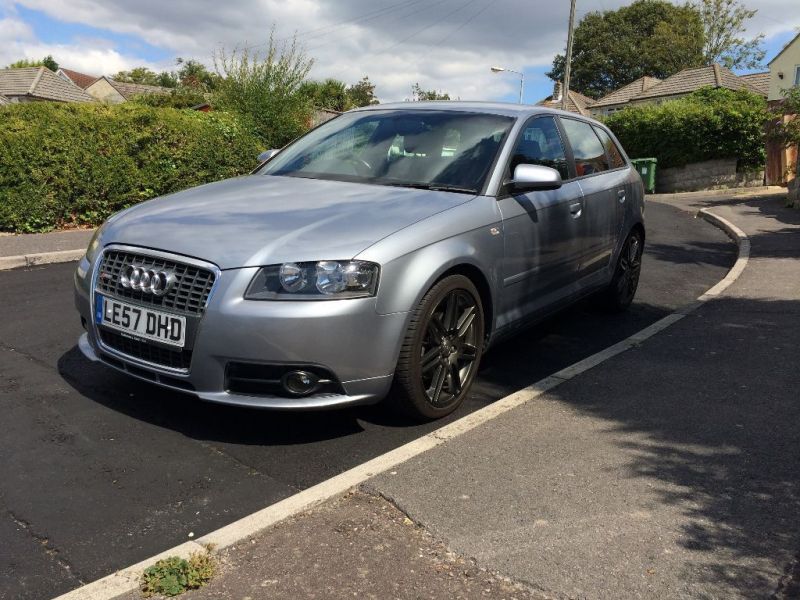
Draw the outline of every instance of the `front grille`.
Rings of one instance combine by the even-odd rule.
[[[123,354],[165,367],[180,369],[189,369],[192,353],[190,349],[169,349],[153,344],[138,341],[106,329],[100,329],[99,334],[104,345]]]
[[[166,259],[120,250],[109,250],[104,255],[100,265],[97,280],[97,290],[105,294],[134,300],[139,303],[150,305],[192,315],[202,315],[215,280],[215,274],[209,269]],[[176,278],[176,285],[163,297],[123,287],[119,281],[123,269],[133,264],[148,269],[173,271]]]

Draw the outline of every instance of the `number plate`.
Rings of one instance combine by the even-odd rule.
[[[105,296],[100,296],[98,306],[97,323],[106,327],[130,334],[133,337],[156,341],[168,345],[181,348],[185,345],[186,318],[168,313],[152,310],[139,306],[133,306]]]

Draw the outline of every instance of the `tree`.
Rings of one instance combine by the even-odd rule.
[[[745,32],[745,24],[758,12],[747,8],[737,0],[700,0],[693,5],[699,13],[703,24],[705,41],[703,49],[706,64],[720,63],[729,69],[742,68],[751,69],[760,67],[766,52],[761,45],[765,34],[759,34],[755,38],[747,40],[740,36]]]
[[[214,55],[214,64],[220,79],[213,95],[214,102],[221,109],[234,111],[249,118],[253,126],[253,130],[261,139],[266,147],[277,148],[281,147],[305,131],[311,122],[311,104],[299,91],[313,64],[313,59],[309,58],[298,44],[296,38],[283,44],[276,43],[273,29],[263,51],[259,52],[247,47],[237,48],[229,52],[222,48]]]
[[[638,0],[617,10],[587,13],[576,27],[574,33],[571,79],[571,88],[591,97],[598,98],[643,76],[665,78],[683,69],[704,64],[703,45],[704,37],[702,20],[698,11],[690,5],[678,6],[663,0]],[[555,81],[563,81],[565,56],[557,55],[553,62],[553,69],[546,75]]]
[[[305,81],[300,87],[300,94],[307,98],[311,105],[318,109],[326,109],[343,112],[353,107],[347,92],[346,84],[344,82],[331,78],[321,81]]]
[[[21,59],[9,64],[7,68],[26,68],[44,66],[55,73],[60,67],[50,54],[42,59],[38,60]]]
[[[186,60],[180,57],[176,59],[176,64],[180,67],[176,75],[177,80],[181,86],[188,87],[196,90],[209,91],[213,90],[217,85],[219,78],[217,74],[211,71],[203,64],[193,59]]]
[[[130,83],[150,85],[158,85],[158,74],[146,67],[136,67],[128,71],[121,71],[112,76],[113,80],[125,83]]]
[[[375,95],[375,85],[369,80],[368,76],[364,76],[360,81],[349,86],[346,91],[350,105],[353,107],[360,107],[379,104],[379,100]]]
[[[53,59],[52,55],[47,55],[42,61],[42,65],[46,67],[53,72],[57,72],[59,68],[59,64]]]
[[[423,90],[418,82],[412,85],[412,96],[411,101],[424,101],[447,100],[451,100],[449,93],[435,90]]]

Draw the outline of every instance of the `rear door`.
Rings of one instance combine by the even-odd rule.
[[[533,313],[563,295],[563,289],[575,280],[580,262],[580,247],[578,241],[583,203],[581,187],[574,179],[568,164],[566,148],[554,116],[543,115],[531,118],[525,125],[515,145],[515,149],[506,168],[505,180],[511,179],[515,167],[520,164],[538,164],[558,169],[564,182],[559,190],[535,191],[511,195],[506,191],[499,196],[498,203],[503,219],[504,247],[502,308],[498,316],[498,327]]]
[[[582,120],[566,117],[559,117],[574,158],[577,180],[584,196],[584,206],[580,233],[581,255],[578,273],[581,278],[593,275],[609,265],[617,241],[619,217],[617,194],[615,183],[625,179],[619,172],[612,172],[606,149],[591,124]]]

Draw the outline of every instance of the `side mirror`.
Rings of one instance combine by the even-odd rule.
[[[553,190],[562,187],[562,180],[559,172],[555,169],[541,165],[525,164],[519,164],[514,170],[513,179],[505,183],[512,192],[523,192],[539,190]]]
[[[258,157],[259,164],[265,162],[273,157],[280,152],[280,149],[271,149],[260,153]]]

